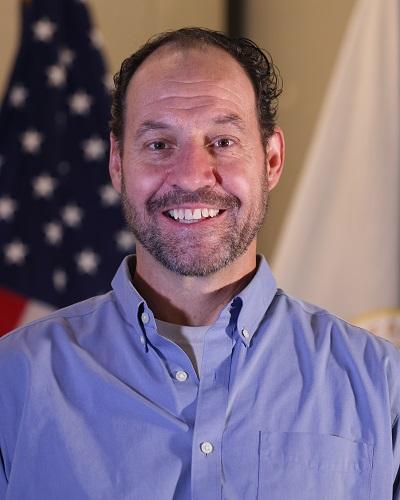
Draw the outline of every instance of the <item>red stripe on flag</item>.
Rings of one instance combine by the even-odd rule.
[[[22,314],[27,302],[26,298],[21,296],[6,289],[0,287],[0,336],[10,331],[16,327]]]

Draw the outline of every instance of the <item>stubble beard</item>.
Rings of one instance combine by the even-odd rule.
[[[149,199],[141,211],[130,201],[126,189],[126,185],[122,176],[121,200],[123,211],[128,227],[144,248],[159,262],[166,268],[175,273],[183,276],[198,277],[206,277],[221,270],[243,255],[261,228],[266,215],[268,206],[269,193],[267,178],[261,180],[260,191],[244,220],[238,214],[241,204],[238,198],[228,194],[224,195],[218,194],[207,188],[192,192],[185,192],[181,190],[175,190],[162,197],[153,197]],[[216,231],[212,232],[208,229],[191,231],[189,224],[182,227],[182,231],[166,233],[157,223],[155,215],[159,217],[162,210],[168,206],[191,202],[214,206],[229,207],[224,215],[225,219]]]

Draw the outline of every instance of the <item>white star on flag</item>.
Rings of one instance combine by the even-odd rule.
[[[66,288],[67,280],[67,276],[66,272],[62,269],[55,269],[53,273],[53,284],[55,289],[60,292],[64,290]]]
[[[66,225],[73,228],[78,226],[81,224],[83,213],[82,215],[82,210],[75,204],[70,204],[68,205],[67,205],[62,209],[61,214],[63,220]]]
[[[65,67],[67,67],[71,65],[75,58],[75,52],[68,48],[64,48],[59,51],[59,55],[58,59],[60,64]]]
[[[43,139],[43,135],[35,129],[31,128],[26,131],[22,134],[21,133],[20,139],[22,144],[22,148],[26,153],[35,154],[39,153]]]
[[[48,174],[43,174],[33,179],[32,183],[35,196],[41,198],[48,198],[52,196],[54,192],[56,185],[56,180]]]
[[[123,252],[127,252],[133,250],[133,249],[135,245],[135,239],[132,233],[126,230],[121,230],[116,234],[115,239],[116,240],[118,249]]]
[[[19,240],[14,240],[14,241],[4,246],[4,250],[5,256],[5,261],[9,264],[14,264],[19,265],[23,263],[27,254],[28,254],[28,247]]]
[[[51,22],[48,18],[42,18],[33,24],[32,28],[35,40],[43,42],[47,42],[51,41],[55,32],[57,28],[56,24]]]
[[[86,249],[77,254],[75,259],[78,269],[81,273],[88,274],[92,274],[96,272],[100,261],[99,256],[90,249]]]
[[[52,87],[60,87],[64,85],[66,80],[66,72],[64,67],[59,65],[52,65],[46,69],[47,78],[48,80],[48,84]]]
[[[80,115],[86,115],[90,110],[91,105],[93,100],[85,91],[80,90],[73,94],[69,99],[69,106],[72,113]]]
[[[12,219],[14,215],[14,213],[17,207],[17,203],[11,198],[8,196],[2,196],[4,197],[0,197],[0,220],[8,221]]]
[[[46,240],[49,244],[54,245],[60,244],[62,240],[63,236],[63,229],[61,225],[57,222],[51,222],[44,225],[43,230],[44,231]]]
[[[20,108],[20,107],[24,106],[26,100],[28,95],[28,91],[27,90],[24,86],[20,85],[14,85],[11,89],[10,91],[9,100],[12,106],[16,108]]]
[[[119,203],[120,196],[118,192],[110,185],[105,185],[100,188],[99,192],[102,202],[103,206],[114,206]]]
[[[91,33],[90,34],[90,39],[93,46],[98,49],[102,48],[103,44],[103,37],[101,32],[97,29],[93,29]]]
[[[104,140],[96,136],[94,136],[89,139],[83,141],[82,146],[84,152],[84,156],[86,160],[99,160],[103,159],[106,149],[106,145]]]

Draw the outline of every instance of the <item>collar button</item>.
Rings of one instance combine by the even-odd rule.
[[[188,376],[188,375],[185,371],[181,370],[180,370],[176,372],[175,377],[177,381],[183,382],[187,380]]]
[[[246,339],[248,339],[250,336],[250,332],[245,328],[243,328],[241,332],[242,336]]]
[[[141,320],[143,324],[147,324],[149,321],[150,320],[149,315],[145,312],[144,311],[141,315]]]

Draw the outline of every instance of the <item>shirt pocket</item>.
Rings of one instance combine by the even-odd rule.
[[[258,500],[339,500],[370,500],[370,488],[373,450],[371,445],[364,442],[349,440],[338,436],[307,433],[298,433],[260,432],[260,451]]]

